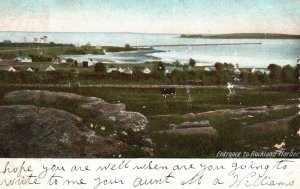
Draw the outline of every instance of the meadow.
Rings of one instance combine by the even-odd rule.
[[[300,128],[299,122],[294,122],[290,129],[277,130],[271,133],[255,135],[248,132],[244,127],[257,123],[284,118],[290,116],[295,115],[300,110],[295,108],[273,111],[266,115],[256,115],[252,117],[223,115],[206,118],[218,132],[218,136],[202,135],[181,135],[162,133],[158,133],[157,131],[167,130],[169,124],[175,123],[181,123],[187,121],[200,121],[205,119],[195,118],[182,118],[183,115],[189,113],[197,113],[220,109],[234,109],[257,106],[268,106],[281,104],[283,105],[296,103],[295,99],[299,99],[299,95],[296,91],[272,90],[237,90],[236,95],[228,101],[227,96],[228,90],[223,88],[215,89],[189,89],[188,94],[186,89],[176,89],[176,97],[170,96],[165,98],[161,95],[159,89],[107,88],[83,87],[73,88],[61,87],[57,88],[53,87],[49,88],[41,87],[1,87],[0,92],[0,105],[13,104],[15,102],[3,100],[4,94],[11,91],[23,89],[35,89],[66,92],[70,92],[86,96],[93,96],[101,98],[110,103],[122,103],[126,104],[127,110],[139,112],[145,115],[149,119],[148,130],[148,136],[154,141],[154,157],[214,157],[218,151],[248,151],[266,149],[270,151],[275,151],[274,144],[280,143],[286,136],[290,142],[286,145],[294,148],[294,145],[299,143],[299,139],[291,139],[288,134],[291,130],[295,131]],[[76,102],[67,102],[65,101],[52,104],[31,102],[30,104],[46,107],[53,107],[65,110],[71,112],[84,118],[87,125],[91,123],[106,126],[107,130],[104,132],[96,128],[96,133],[100,135],[108,135],[117,130],[112,124],[98,120],[81,110]],[[125,155],[128,157],[141,157],[133,152]]]

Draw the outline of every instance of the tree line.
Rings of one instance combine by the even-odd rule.
[[[117,71],[114,71],[110,73],[106,73],[106,66],[102,63],[96,63],[94,72],[83,72],[79,73],[75,71],[75,67],[69,70],[57,70],[53,72],[44,72],[42,71],[34,73],[25,71],[11,73],[5,70],[0,71],[0,79],[2,83],[67,83],[70,81],[79,81],[82,83],[102,83],[108,81],[114,81],[114,83],[118,83],[135,82],[149,84],[180,84],[203,85],[224,85],[229,82],[233,83],[251,85],[274,84],[283,84],[287,83],[294,84],[299,82],[300,72],[300,66],[299,64],[295,67],[288,65],[282,67],[275,64],[271,64],[268,66],[269,74],[257,71],[252,73],[249,69],[240,69],[241,73],[235,75],[232,71],[234,67],[232,64],[228,64],[216,63],[214,66],[214,71],[206,71],[202,68],[198,67],[191,68],[186,66],[181,68],[184,71],[175,70],[170,73],[164,72],[167,68],[168,64],[161,62],[156,62],[148,65],[152,72],[148,74],[143,73],[140,65],[136,65],[132,67],[133,73],[131,74],[121,73]]]

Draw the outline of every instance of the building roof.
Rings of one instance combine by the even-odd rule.
[[[31,60],[33,59],[29,56],[19,56],[14,59],[21,60]]]
[[[174,71],[183,71],[183,68],[181,67],[167,66],[165,68],[165,72],[168,73],[170,73]]]
[[[127,74],[132,74],[134,72],[128,67],[124,69],[124,73]]]
[[[237,68],[234,69],[234,74],[240,74],[242,72]]]
[[[16,69],[14,67],[10,66],[8,69],[9,72],[16,72]]]
[[[204,69],[205,71],[212,72],[216,71],[216,68],[212,66],[210,67],[205,67]]]
[[[142,72],[147,74],[152,72],[151,71],[148,67],[145,67],[142,71]]]
[[[49,66],[44,70],[47,71],[55,71],[55,68],[51,65]]]
[[[27,71],[32,72],[34,72],[34,69],[30,67],[27,69]]]
[[[108,73],[110,73],[114,71],[119,71],[118,68],[107,68],[106,71]]]

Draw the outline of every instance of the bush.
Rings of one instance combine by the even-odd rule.
[[[104,73],[106,72],[106,68],[104,64],[100,62],[98,63],[96,63],[94,69],[95,72],[99,72]]]
[[[49,62],[53,59],[51,58],[53,57],[45,55],[39,56],[35,54],[30,54],[29,57],[31,57],[32,61],[35,62]]]
[[[300,138],[298,134],[297,133],[300,129],[300,116],[298,116],[296,117],[290,121],[289,122],[289,134],[286,136],[288,136],[286,140],[287,146],[289,148],[294,148],[295,146],[299,146],[300,144]]]
[[[269,76],[272,82],[273,83],[278,84],[276,83],[280,83],[281,69],[282,68],[278,65],[274,64],[270,64],[268,67],[268,68],[270,71],[270,72]]]
[[[163,63],[162,62],[158,62],[157,67],[158,70],[161,71],[165,71],[165,67]]]
[[[294,77],[295,69],[290,66],[291,65],[287,65],[283,67],[281,73],[281,78],[282,82],[287,83],[292,83],[296,82],[296,78]]]
[[[196,61],[194,59],[190,58],[189,63],[190,66],[193,67],[196,65]]]

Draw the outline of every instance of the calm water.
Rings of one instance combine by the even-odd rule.
[[[48,36],[48,41],[52,41],[56,43],[62,43],[85,44],[89,42],[93,45],[111,45],[124,46],[124,44],[128,43],[133,46],[138,45],[172,44],[196,44],[241,43],[261,43],[263,44],[244,45],[207,46],[190,47],[188,46],[182,47],[158,47],[154,49],[163,51],[165,52],[157,51],[136,52],[124,53],[112,53],[105,55],[90,55],[80,56],[80,58],[94,58],[105,61],[120,62],[129,62],[138,63],[150,60],[161,60],[171,62],[178,60],[182,62],[187,62],[191,58],[195,59],[198,63],[205,65],[217,62],[229,62],[233,63],[237,62],[242,67],[266,67],[271,63],[275,63],[283,66],[289,64],[293,66],[300,57],[300,40],[247,39],[186,39],[178,38],[179,35],[175,34],[148,34],[126,33],[74,33],[20,32],[0,32],[0,41],[8,39],[14,42],[32,42],[34,37]]]

